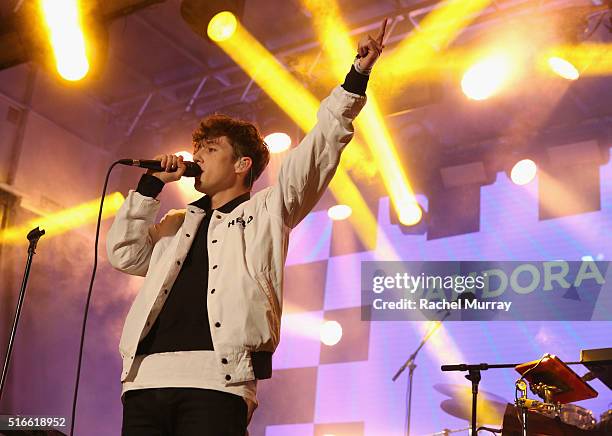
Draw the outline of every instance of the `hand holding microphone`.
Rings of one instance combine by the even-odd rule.
[[[156,177],[165,183],[174,182],[180,179],[186,171],[187,167],[183,162],[183,156],[167,155],[159,155],[154,158],[154,160],[160,161],[162,171],[158,171],[150,168],[146,173]]]
[[[177,181],[182,177],[199,177],[202,171],[198,164],[191,162],[183,162],[182,156],[168,155],[158,155],[152,160],[121,159],[119,163],[124,165],[135,166],[148,169],[147,174],[155,176],[165,183]]]

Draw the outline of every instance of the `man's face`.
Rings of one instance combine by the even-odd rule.
[[[233,148],[226,136],[201,141],[200,143],[195,145],[193,157],[195,163],[199,165],[202,170],[202,174],[198,177],[196,177],[194,186],[197,191],[210,195],[213,195],[219,192],[232,187],[237,181],[241,183],[238,179],[236,172],[236,164],[237,160],[234,156]]]

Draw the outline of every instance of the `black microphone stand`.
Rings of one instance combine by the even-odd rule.
[[[19,296],[16,310],[7,348],[7,350],[0,380],[0,399],[1,401],[9,366],[10,360],[15,336],[23,302],[28,279],[33,257],[38,242],[41,236],[45,235],[45,231],[37,227],[28,233],[27,238],[30,241],[28,249],[28,256]]]
[[[482,363],[480,364],[473,364],[443,365],[441,368],[442,371],[467,371],[469,375],[465,375],[465,378],[471,381],[472,387],[472,400],[471,423],[471,427],[470,436],[477,436],[477,405],[478,387],[481,380],[481,371],[496,368],[513,368],[518,364],[510,364],[490,365],[486,363]]]
[[[441,325],[444,320],[450,315],[450,311],[445,314],[445,315],[440,321],[436,323],[425,336],[415,351],[410,356],[406,362],[401,366],[391,380],[395,381],[408,366],[409,370],[407,391],[407,404],[406,427],[406,436],[410,436],[410,424],[412,400],[412,392],[414,371],[417,366],[414,362],[418,353],[432,335]]]

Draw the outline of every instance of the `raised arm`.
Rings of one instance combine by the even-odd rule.
[[[366,102],[365,92],[370,72],[374,64],[382,52],[387,20],[385,20],[375,38],[368,35],[359,42],[357,57],[343,84],[335,88],[327,98],[323,100],[317,114],[317,124],[305,137],[300,144],[285,157],[281,166],[277,183],[269,190],[266,204],[270,212],[279,216],[287,226],[293,228],[312,210],[329,184],[338,166],[341,154],[344,148],[352,138],[354,133],[353,122]]]

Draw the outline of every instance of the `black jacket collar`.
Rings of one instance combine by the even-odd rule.
[[[231,200],[223,205],[216,209],[220,212],[224,213],[228,213],[234,210],[237,206],[246,201],[250,199],[250,192],[247,192]],[[204,196],[189,204],[204,210],[208,213],[212,212],[211,211],[211,200],[208,195],[204,195]]]

